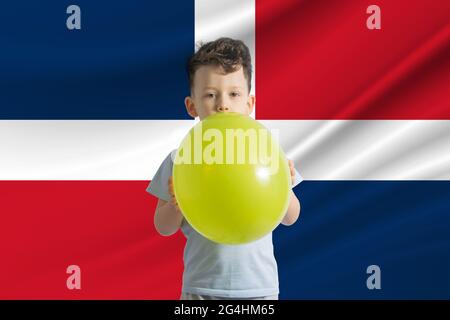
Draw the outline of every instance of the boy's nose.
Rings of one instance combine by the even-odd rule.
[[[228,112],[230,111],[229,107],[225,106],[218,106],[217,109],[218,112]]]

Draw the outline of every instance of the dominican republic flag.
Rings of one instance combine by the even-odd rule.
[[[156,199],[145,191],[161,162],[195,123],[186,113],[182,99],[190,93],[184,68],[186,60],[194,51],[196,42],[226,36],[241,39],[251,48],[255,70],[254,86],[257,102],[254,116],[269,128],[280,129],[280,143],[306,181],[294,189],[302,205],[300,219],[291,227],[278,226],[273,235],[279,270],[281,299],[450,299],[450,1],[446,0],[257,0],[87,1],[5,1],[0,10],[0,299],[179,299],[181,286],[184,237],[180,232],[168,239],[157,234],[152,222]]]

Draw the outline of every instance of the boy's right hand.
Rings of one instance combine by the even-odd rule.
[[[169,192],[171,199],[171,203],[175,208],[178,212],[182,214],[182,213],[178,205],[178,203],[175,196],[173,185],[173,177],[171,176],[168,181]]]

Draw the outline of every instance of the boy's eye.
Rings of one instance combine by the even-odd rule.
[[[236,97],[240,96],[240,93],[238,92],[232,92],[231,95],[232,97]]]
[[[208,98],[213,98],[214,96],[214,94],[212,93],[208,93],[204,96]]]

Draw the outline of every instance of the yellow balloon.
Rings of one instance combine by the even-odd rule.
[[[181,144],[174,162],[173,175],[174,193],[184,217],[195,230],[205,237],[217,243],[230,244],[240,244],[254,241],[264,236],[275,229],[281,221],[288,207],[291,187],[290,172],[286,157],[277,142],[266,128],[249,116],[236,113],[218,113],[208,117],[192,128]]]

